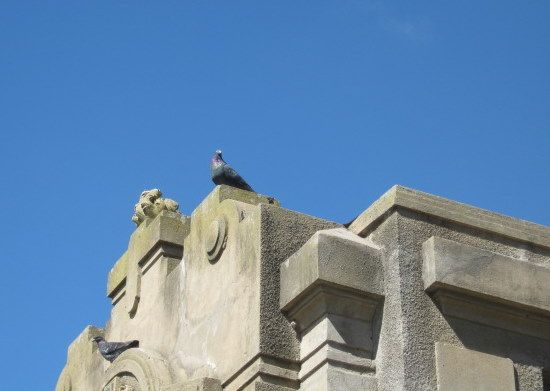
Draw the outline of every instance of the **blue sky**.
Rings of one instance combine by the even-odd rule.
[[[166,196],[177,200],[187,215],[212,188],[207,167],[213,150],[223,148],[225,157],[259,192],[277,197],[285,207],[345,223],[396,183],[550,226],[550,71],[550,3],[545,1],[428,2],[326,1],[271,2],[13,1],[0,1],[0,119],[3,215],[0,295],[3,309],[0,324],[1,362],[5,389],[52,389],[65,362],[67,346],[87,324],[104,325],[111,307],[105,296],[107,272],[126,247],[131,231],[132,208],[142,190],[158,186]]]

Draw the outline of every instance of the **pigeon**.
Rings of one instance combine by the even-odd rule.
[[[211,175],[213,182],[217,185],[227,185],[241,189],[253,192],[254,191],[238,173],[223,160],[221,150],[216,150],[212,158],[210,167],[211,171]]]
[[[108,361],[112,362],[123,352],[128,349],[133,348],[139,347],[139,341],[135,340],[127,342],[109,342],[105,341],[103,337],[97,336],[91,340],[97,343],[100,354]]]

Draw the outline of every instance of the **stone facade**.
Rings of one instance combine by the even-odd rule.
[[[67,363],[59,378],[56,391],[179,391],[250,390],[273,391],[302,390],[489,390],[550,391],[550,229],[395,185],[347,226],[284,209],[272,198],[220,185],[188,217],[166,207],[148,219],[141,219],[126,251],[115,264],[108,277],[107,295],[112,301],[111,317],[104,329],[88,326],[69,348]],[[112,364],[102,358],[91,339],[99,334],[109,341],[139,340],[140,347],[125,351]]]

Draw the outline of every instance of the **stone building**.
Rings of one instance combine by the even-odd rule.
[[[88,326],[68,349],[68,359],[58,381],[56,391],[93,391],[336,390],[493,390],[550,391],[550,229],[399,186],[390,189],[347,226],[281,208],[275,199],[220,185],[187,217],[172,208],[160,207],[137,218],[138,227],[130,238],[128,249],[114,265],[108,277],[107,295],[112,302],[111,317],[105,328]],[[111,363],[102,358],[91,339],[99,334],[109,341],[139,340],[140,347],[125,351]]]

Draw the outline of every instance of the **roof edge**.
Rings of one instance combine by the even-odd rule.
[[[351,223],[348,229],[354,233],[365,237],[370,229],[382,219],[387,212],[396,207],[401,207],[493,233],[510,238],[519,240],[548,248],[550,248],[550,227],[515,218],[430,194],[398,185],[395,185],[374,202]]]

